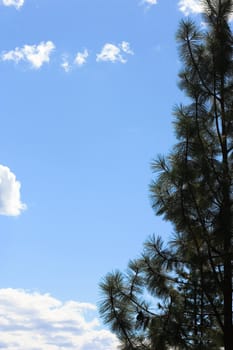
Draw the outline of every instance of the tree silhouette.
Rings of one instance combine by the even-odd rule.
[[[179,349],[219,349],[223,345],[225,350],[233,350],[232,303],[232,274],[233,252],[232,246],[233,230],[233,197],[232,192],[233,178],[233,37],[229,22],[233,9],[233,0],[202,0],[204,27],[200,28],[190,19],[181,22],[177,34],[177,40],[183,67],[179,75],[180,87],[191,102],[187,105],[175,106],[175,130],[178,143],[167,157],[160,156],[151,164],[156,176],[150,187],[153,208],[157,215],[161,215],[173,224],[175,233],[165,248],[161,238],[152,236],[145,244],[141,257],[129,263],[128,271],[124,274],[120,272],[108,274],[101,283],[102,297],[100,304],[100,312],[105,322],[110,325],[121,341],[122,349],[169,349],[173,346]]]

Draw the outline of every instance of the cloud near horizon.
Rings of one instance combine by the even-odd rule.
[[[17,180],[15,175],[8,167],[1,165],[0,166],[0,215],[11,216],[18,216],[20,215],[22,211],[26,209],[26,205],[25,204],[21,202],[20,195],[20,191],[21,185],[19,181]]]
[[[20,61],[24,61],[27,62],[31,64],[32,68],[37,69],[38,69],[45,63],[49,63],[51,53],[54,51],[55,47],[54,43],[52,41],[49,41],[45,42],[41,42],[40,44],[36,45],[25,45],[21,48],[16,47],[15,49],[7,52],[3,52],[0,58],[4,61],[12,61],[16,63],[17,65]]]
[[[110,331],[100,328],[99,322],[96,316],[96,306],[88,303],[81,303],[73,300],[63,302],[55,298],[48,294],[44,294],[9,288],[7,289],[0,289],[0,348],[12,350],[24,349],[25,350],[83,350],[87,349],[104,350],[117,350],[118,341],[115,336]]]
[[[116,63],[114,62],[126,63],[127,61],[128,60],[124,57],[127,55],[132,55],[135,53],[131,50],[129,42],[123,41],[119,44],[115,45],[111,43],[106,43],[103,47],[101,51],[101,52],[96,55],[96,59],[97,63],[102,61]]]
[[[10,6],[16,7],[14,8],[19,9],[24,5],[24,0],[3,0],[1,1],[2,5],[9,7]]]

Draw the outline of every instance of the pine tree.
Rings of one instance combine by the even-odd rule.
[[[218,349],[223,345],[225,350],[233,350],[232,301],[233,229],[233,85],[233,37],[229,22],[233,9],[233,0],[202,0],[205,28],[200,28],[190,19],[181,22],[177,35],[180,55],[184,67],[179,75],[180,87],[189,98],[190,104],[175,106],[175,130],[178,141],[173,150],[167,157],[159,157],[152,163],[152,168],[155,173],[155,178],[151,186],[152,205],[156,213],[172,223],[175,231],[173,238],[165,249],[160,238],[151,237],[145,244],[142,256],[129,264],[129,271],[125,274],[118,272],[107,275],[101,285],[103,299],[100,305],[100,312],[104,319],[118,335],[122,343],[122,349],[150,349],[163,350],[173,347],[180,349]]]

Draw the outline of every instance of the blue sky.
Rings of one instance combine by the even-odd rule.
[[[162,235],[165,239],[171,232],[171,226],[155,216],[151,208],[148,188],[152,178],[150,163],[158,153],[167,153],[175,142],[172,124],[172,107],[184,98],[177,86],[177,75],[180,67],[175,40],[175,34],[180,19],[188,14],[195,15],[201,11],[197,1],[191,0],[91,0],[2,0],[0,7],[0,34],[1,117],[0,200],[1,244],[0,253],[0,306],[1,346],[13,350],[23,348],[27,350],[39,349],[54,350],[62,349],[99,350],[115,349],[117,343],[113,335],[99,324],[95,307],[99,297],[98,283],[106,273],[117,268],[124,270],[129,259],[138,255],[146,238],[153,233]],[[22,327],[27,317],[27,327]]]

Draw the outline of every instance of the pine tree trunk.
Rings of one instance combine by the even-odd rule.
[[[227,239],[225,239],[225,254],[226,254],[224,266],[224,344],[225,350],[233,350],[233,335],[232,314],[232,268],[231,257],[230,253],[231,241],[230,237]]]
[[[229,167],[227,139],[225,107],[225,98],[224,93],[225,87],[224,83],[225,79],[223,73],[221,80],[221,105],[222,127],[222,154],[224,174],[223,175],[223,204],[222,223],[224,238],[223,244],[224,246],[224,284],[223,288],[224,306],[224,344],[225,350],[233,350],[233,335],[232,312],[232,246],[232,241],[231,237],[232,233],[231,202],[230,198],[231,190],[231,178],[229,170]]]
[[[223,288],[224,306],[224,344],[225,350],[233,350],[233,335],[232,312],[232,255],[231,250],[232,252],[231,231],[231,211],[230,204],[231,206],[230,195],[230,185],[226,175],[225,176],[225,182],[223,186],[223,195],[224,199],[223,214],[223,222],[224,244],[224,284]],[[227,160],[225,158],[225,165],[227,164]],[[228,170],[227,168],[225,174],[228,174]]]

